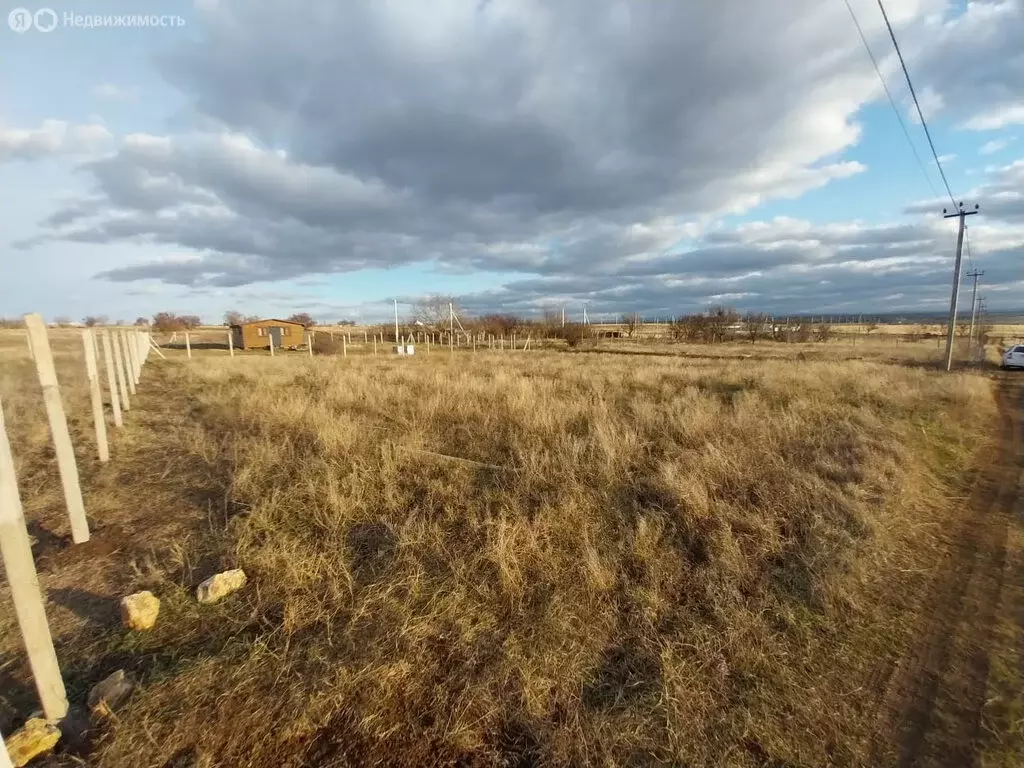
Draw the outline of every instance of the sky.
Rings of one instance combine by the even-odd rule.
[[[305,0],[150,0],[142,26],[136,0],[82,0],[74,5],[7,5],[0,21],[0,132],[0,318],[36,311],[51,319],[101,315],[125,321],[169,310],[219,321],[228,310],[270,317],[306,311],[322,322],[385,320],[397,298],[404,313],[423,295],[455,296],[465,312],[535,313],[564,307],[568,316],[673,315],[720,304],[777,314],[941,311],[949,302],[958,223],[942,214],[951,208],[875,0],[849,0],[883,75],[880,81],[844,0],[715,1],[661,0]],[[1024,309],[1024,0],[886,0],[888,11],[955,200],[981,212],[969,218],[964,270],[984,270],[980,290],[992,310]]]

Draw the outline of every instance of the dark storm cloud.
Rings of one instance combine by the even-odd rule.
[[[840,155],[857,141],[856,113],[878,93],[878,83],[841,3],[795,0],[780,4],[730,0],[708,3],[570,0],[449,0],[437,4],[314,0],[295,8],[270,0],[222,0],[198,18],[203,34],[160,60],[161,72],[180,92],[203,132],[171,137],[127,136],[114,153],[81,167],[94,186],[90,197],[70,203],[43,222],[47,233],[21,245],[49,241],[152,244],[183,249],[193,257],[111,268],[99,276],[118,283],[149,279],[193,287],[227,287],[327,273],[428,263],[442,273],[509,272],[536,276],[469,300],[491,309],[539,306],[547,300],[585,295],[621,308],[664,307],[727,296],[768,305],[876,300],[901,292],[902,280],[931,280],[931,258],[948,252],[931,220],[883,226],[809,224],[780,220],[728,230],[707,227],[723,212],[744,212],[772,199],[791,198],[864,169]],[[1020,222],[1020,177],[1009,171],[990,180],[986,204],[991,217]],[[929,56],[920,16],[945,6],[941,0],[908,1],[893,8],[895,23]],[[1004,50],[1024,22],[1003,9],[993,18],[1008,29],[984,32]],[[884,34],[872,0],[855,0],[870,38]],[[1007,80],[975,104],[1005,107]],[[930,32],[952,57],[967,56],[946,33]],[[974,3],[970,24],[985,23]],[[984,66],[974,62],[968,80]]]

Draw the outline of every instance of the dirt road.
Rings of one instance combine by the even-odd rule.
[[[965,512],[954,531],[947,562],[936,571],[926,597],[926,608],[916,641],[890,677],[872,749],[871,764],[916,768],[1020,765],[1020,684],[1024,679],[1020,642],[1024,635],[1024,552],[1019,545],[1021,510],[1019,495],[1024,448],[1022,417],[1023,377],[1004,375],[999,380],[1000,433],[980,466]]]

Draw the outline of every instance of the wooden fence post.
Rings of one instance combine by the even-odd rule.
[[[190,340],[190,336],[188,331],[185,331],[185,339],[187,354],[188,359],[192,359],[192,354]]]
[[[233,333],[230,329],[227,334],[228,338],[228,344],[230,357],[234,357]]]
[[[36,368],[43,391],[44,404],[49,422],[72,531],[72,538],[75,543],[83,543],[89,540],[89,531],[80,487],[77,467],[47,335],[46,327],[40,314],[27,314],[25,320],[36,355]]]
[[[109,332],[111,343],[113,348],[114,366],[120,392],[121,403],[124,411],[130,411],[130,400],[128,392],[123,356],[123,352],[116,331]]]
[[[345,336],[343,334],[342,338],[343,344],[343,357],[347,358],[347,341]]]
[[[314,336],[313,332],[307,333],[308,339],[308,345],[309,355],[312,359],[313,355],[313,342]]]
[[[30,664],[33,677],[46,718],[53,722],[61,721],[68,712],[67,697],[48,625],[17,484],[15,470],[0,403],[0,550],[18,621]],[[5,756],[7,748],[0,746]]]
[[[269,347],[271,357],[274,357],[275,353],[274,346],[274,341],[273,336],[270,332],[270,329],[268,329]]]
[[[375,357],[377,354],[377,337],[376,332],[373,337],[373,353]]]
[[[125,334],[123,330],[119,330],[117,333],[118,342],[121,348],[122,356],[122,363],[124,376],[129,393],[133,396],[136,394],[136,390],[132,370],[132,366],[128,344]]]
[[[106,426],[99,375],[92,329],[83,329],[82,335],[90,393],[93,417],[99,458],[102,463],[106,463],[109,459],[109,452]]]
[[[108,331],[102,331],[102,337],[103,353],[111,401],[111,405],[114,416],[115,427],[123,427],[123,420],[121,410],[120,400],[117,383],[117,378],[113,361],[110,339]]]

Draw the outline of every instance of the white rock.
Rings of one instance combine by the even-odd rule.
[[[27,721],[23,727],[10,736],[6,741],[6,747],[14,768],[21,768],[37,757],[49,753],[59,741],[61,735],[59,729],[42,718],[34,718]]]
[[[242,569],[234,569],[214,575],[200,584],[197,590],[197,598],[200,603],[213,603],[242,588],[247,583],[247,577]]]
[[[125,626],[133,630],[142,631],[152,628],[156,622],[161,602],[150,591],[142,591],[125,597],[121,601],[121,611],[122,621]]]

